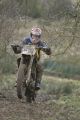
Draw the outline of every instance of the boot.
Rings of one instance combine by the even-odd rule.
[[[41,86],[40,82],[36,82],[35,86],[35,90],[40,90]]]

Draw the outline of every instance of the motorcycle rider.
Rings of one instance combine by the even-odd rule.
[[[26,37],[22,42],[22,46],[28,44],[35,45],[39,47],[40,46],[42,51],[46,53],[47,55],[51,55],[51,49],[46,45],[48,44],[45,44],[42,40],[41,42],[41,38],[42,30],[38,27],[33,27],[30,33],[30,37]],[[40,51],[39,49],[38,54],[39,58],[38,58],[36,66],[36,82],[35,89],[38,90],[40,89],[40,86],[43,72],[43,67],[40,62]],[[20,59],[17,60],[18,66],[19,68],[20,60]],[[15,50],[15,47],[14,48]]]

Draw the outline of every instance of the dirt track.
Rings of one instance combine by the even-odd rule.
[[[0,120],[48,120],[48,118],[53,118],[53,110],[54,110],[52,106],[51,108],[51,104],[48,104],[49,98],[48,100],[48,96],[44,95],[40,95],[40,94],[38,95],[35,103],[30,103],[32,104],[26,103],[24,100],[23,104],[21,101],[19,101],[16,95],[16,90],[12,91],[14,90],[4,90],[3,94],[0,95]]]

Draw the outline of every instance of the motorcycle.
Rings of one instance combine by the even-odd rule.
[[[26,97],[26,101],[32,103],[30,102],[35,101],[36,96],[37,92],[35,88],[36,80],[36,65],[38,58],[39,60],[38,52],[40,51],[41,47],[37,47],[34,45],[24,45],[22,48],[18,46],[15,47],[17,49],[18,47],[18,50],[21,55],[20,66],[19,64],[17,79],[17,95],[19,99],[22,99],[24,95]],[[15,53],[16,53],[14,48],[14,45],[11,45]]]

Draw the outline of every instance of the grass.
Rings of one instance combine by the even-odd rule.
[[[75,77],[77,74],[79,77],[80,73],[80,63],[79,65],[72,63],[68,63],[68,60],[67,62],[61,61],[60,61],[46,60],[43,65],[44,65],[45,70],[48,71],[58,74],[59,73],[63,75],[65,77],[70,77],[68,76],[73,77],[71,76]]]
[[[53,94],[58,95],[62,96],[60,97],[65,96],[71,96],[69,95],[74,96],[75,96],[79,97],[80,93],[80,81],[78,80],[67,79],[63,78],[64,79],[57,77],[52,77],[43,75],[41,87],[41,91],[40,89],[41,92],[51,95],[55,95]],[[14,75],[10,74],[6,74],[4,75],[0,74],[0,90],[4,88],[9,89],[7,88],[12,88],[12,86],[14,86],[16,79],[17,75],[13,74]]]
[[[76,80],[68,79],[63,79],[56,77],[50,77],[46,76],[48,77],[43,76],[42,89],[41,91],[44,93],[48,94],[49,95],[53,96],[51,101],[50,99],[48,104],[51,104],[53,107],[55,111],[54,120],[58,119],[59,120],[79,120],[80,118],[80,81]],[[52,118],[49,119],[52,120]],[[54,97],[55,96],[57,97]]]
[[[16,79],[16,77],[15,76],[10,74],[5,74],[7,75],[0,75],[0,92],[2,92],[4,90],[12,89],[13,85],[14,86]]]
[[[68,105],[73,105],[77,107],[80,107],[80,81],[76,80],[68,79],[63,79],[56,77],[47,77],[43,76],[43,80],[44,79],[42,83],[42,84],[46,84],[43,86],[42,87],[42,91],[44,91],[45,92],[46,90],[46,94],[49,94],[58,96],[58,103],[60,101],[61,103],[61,101]]]
[[[61,89],[61,93],[63,92],[64,93],[72,94],[72,93],[77,91],[77,93],[80,88],[80,81],[78,80],[67,79],[63,78],[63,79],[58,77],[54,77],[46,76],[48,77],[44,76],[43,77],[43,83],[42,81],[43,85],[42,83],[42,89],[45,89],[45,88],[49,90],[52,88],[56,88],[54,89],[58,88],[57,89]],[[44,86],[45,86],[45,87],[44,88]],[[47,90],[45,90],[45,91],[46,91]],[[55,91],[56,91],[56,90],[55,89]],[[60,90],[59,90],[59,91],[60,91]]]

